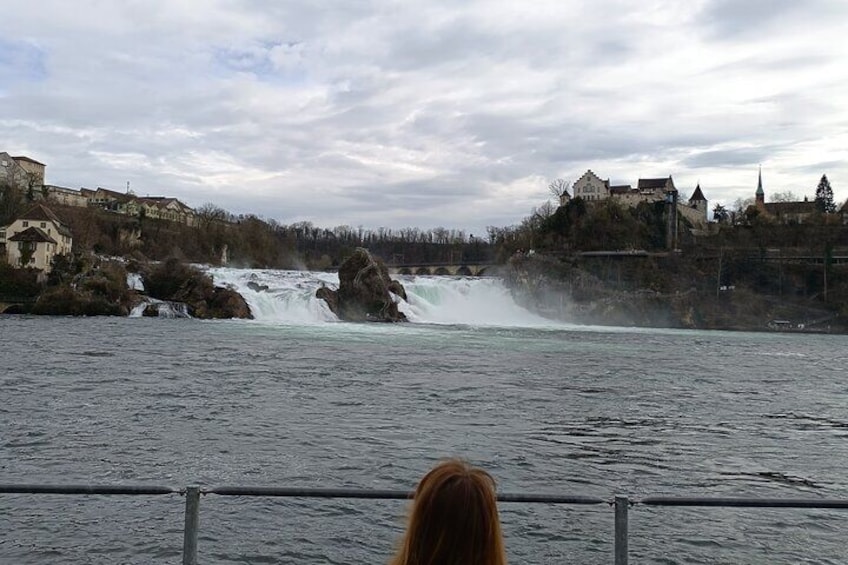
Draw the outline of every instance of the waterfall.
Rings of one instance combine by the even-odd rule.
[[[547,327],[559,324],[532,313],[517,305],[499,278],[416,276],[396,276],[403,285],[408,295],[408,301],[400,301],[399,308],[413,323],[436,324],[461,324],[475,326],[500,326]],[[244,297],[257,320],[274,323],[300,325],[338,322],[337,318],[329,309],[324,301],[315,298],[315,291],[323,285],[336,289],[339,283],[337,274],[320,272],[241,269],[218,267],[206,269],[217,285],[229,285]]]
[[[191,318],[188,312],[187,307],[184,303],[172,302],[160,300],[153,298],[147,297],[130,312],[130,317],[142,317],[145,311],[148,307],[152,307],[156,312],[158,318]]]

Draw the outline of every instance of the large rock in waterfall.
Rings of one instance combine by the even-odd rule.
[[[315,297],[325,300],[332,311],[341,319],[347,321],[370,321],[393,322],[406,321],[406,316],[398,310],[397,297],[406,298],[405,290],[399,282],[391,279],[384,263],[378,258],[373,257],[365,248],[357,248],[354,252],[339,268],[339,289],[335,291],[325,287],[318,289]]]
[[[206,319],[227,318],[253,318],[249,306],[241,295],[232,288],[215,286],[209,276],[193,266],[183,264],[178,260],[173,258],[141,273],[144,287],[150,296],[160,300],[183,303],[187,306],[188,312],[193,317]]]

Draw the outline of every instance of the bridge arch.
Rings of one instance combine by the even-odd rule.
[[[390,274],[402,275],[423,276],[439,275],[442,276],[486,276],[489,272],[496,271],[497,266],[492,264],[469,262],[467,263],[415,263],[387,265]]]
[[[473,274],[471,269],[467,266],[462,266],[458,267],[455,274],[457,275],[466,276],[472,276]]]

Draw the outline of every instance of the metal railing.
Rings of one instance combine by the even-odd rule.
[[[160,486],[132,485],[35,485],[28,484],[7,485],[0,484],[0,494],[116,495],[168,495],[179,494],[185,497],[185,519],[182,561],[183,565],[197,565],[200,500],[201,495],[268,497],[367,499],[386,499],[409,500],[414,496],[412,491],[309,488],[262,487],[228,486],[205,488],[194,486],[179,488]],[[635,505],[666,507],[800,508],[811,509],[848,509],[848,499],[776,499],[720,497],[667,497],[657,496],[638,499],[618,494],[610,500],[590,496],[525,493],[498,493],[498,502],[507,503],[586,505],[610,505],[614,510],[614,565],[628,565],[629,509]]]

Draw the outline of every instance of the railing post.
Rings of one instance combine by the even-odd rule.
[[[197,565],[198,530],[199,526],[199,506],[200,488],[196,486],[188,486],[185,491],[186,500],[185,507],[185,521],[183,555],[182,565]]]
[[[616,495],[614,499],[615,519],[614,561],[615,565],[628,565],[628,517],[629,501],[628,497]]]

